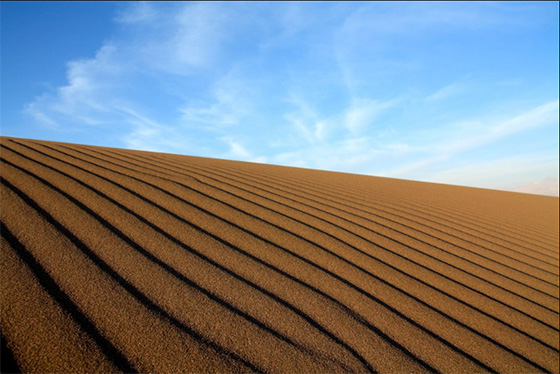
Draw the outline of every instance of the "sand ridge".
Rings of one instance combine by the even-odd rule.
[[[315,372],[457,373],[488,372],[559,372],[559,347],[558,198],[207,158],[0,137],[1,222],[2,226],[1,321],[2,340],[23,372]]]

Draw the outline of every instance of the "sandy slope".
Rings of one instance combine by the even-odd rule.
[[[0,150],[1,202],[1,326],[4,353],[11,353],[20,370],[32,372],[271,372],[294,373],[376,372],[395,373],[433,372],[450,373],[499,372],[508,373],[559,372],[559,271],[558,198],[249,163],[2,137]]]

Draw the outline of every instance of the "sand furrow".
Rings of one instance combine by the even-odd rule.
[[[280,196],[290,201],[290,204],[297,203],[315,210],[360,227],[367,231],[371,231],[371,225],[382,228],[374,230],[379,234],[383,234],[388,231],[398,235],[405,235],[426,245],[431,248],[437,248],[462,261],[466,261],[490,271],[516,281],[514,276],[507,276],[508,269],[498,271],[492,268],[497,266],[500,269],[506,268],[529,278],[525,284],[538,291],[540,290],[534,287],[542,287],[546,289],[555,296],[558,291],[558,286],[553,282],[558,280],[554,274],[548,274],[553,278],[549,281],[541,279],[536,276],[501,263],[494,261],[488,266],[481,265],[489,258],[480,255],[471,249],[461,248],[454,243],[443,243],[449,245],[455,248],[459,248],[469,252],[469,257],[456,255],[453,251],[446,250],[437,244],[425,242],[421,236],[408,233],[407,230],[400,231],[388,225],[375,221],[369,220],[365,223],[357,221],[352,215],[340,214],[340,210],[325,203],[319,202],[315,199],[309,199],[304,197],[300,194],[294,194],[290,191],[285,190],[280,193],[273,185],[265,189],[259,188],[260,189],[274,195]],[[440,238],[431,237],[437,241],[442,241]],[[255,188],[254,183],[251,187]]]
[[[18,188],[2,180],[45,220],[57,229],[60,234],[72,243],[80,253],[59,253],[68,256],[63,263],[51,257],[44,257],[45,261],[50,262],[62,281],[66,281],[68,289],[82,297],[82,301],[89,309],[91,319],[102,319],[104,323],[118,324],[111,327],[106,326],[101,329],[115,335],[114,339],[119,341],[119,346],[132,356],[138,370],[142,372],[155,370],[160,364],[164,367],[185,349],[200,359],[236,361],[247,369],[254,371],[258,368],[231,352],[225,350],[181,322],[159,307],[135,286],[120,274],[70,231],[61,223]],[[108,298],[108,303],[97,304],[107,297],[106,293],[115,291],[114,285],[103,288],[103,279],[98,279],[83,290],[78,288],[85,280],[79,281],[74,276],[91,278],[98,271],[122,287],[126,292]],[[147,357],[151,359],[158,358],[163,362],[137,362],[142,351],[154,343],[154,348],[168,350],[169,357]],[[63,270],[64,266],[75,266],[84,261],[83,254],[89,260],[85,266],[97,266],[97,270],[77,272],[69,269]],[[131,310],[125,315],[117,315],[123,310]],[[186,342],[184,337],[175,335],[186,335],[192,342]],[[75,209],[72,205],[67,205],[70,212]],[[126,332],[129,336],[117,335]],[[221,366],[227,368],[231,363]],[[101,247],[99,242],[94,247]],[[205,370],[203,365],[199,370]],[[234,366],[241,368],[238,363]]]
[[[327,190],[313,189],[307,188],[305,191],[306,195],[318,197],[324,201],[335,204],[361,217],[374,217],[384,219],[390,222],[406,226],[413,227],[418,231],[424,230],[428,230],[435,233],[439,236],[454,238],[460,240],[455,244],[464,243],[491,251],[498,251],[503,252],[505,256],[521,261],[551,273],[558,275],[558,269],[555,265],[558,259],[553,257],[535,252],[534,248],[523,247],[515,248],[516,244],[511,243],[507,243],[508,246],[499,244],[488,240],[480,239],[480,232],[469,233],[450,226],[443,221],[435,221],[427,219],[422,219],[419,215],[415,215],[402,209],[393,209],[393,212],[388,211],[380,202],[376,201],[373,195],[370,201],[357,204],[349,199],[340,198],[340,194],[335,196]],[[394,213],[395,210],[408,215],[404,216]],[[374,201],[375,205],[370,204]]]
[[[35,255],[40,256],[38,260],[84,312],[87,316],[123,353],[139,372],[153,371],[173,367],[178,368],[177,363],[173,363],[177,355],[187,353],[193,355],[194,363],[185,362],[186,367],[198,366],[198,370],[204,371],[213,366],[224,368],[233,366],[242,371],[254,371],[256,367],[243,361],[211,343],[160,309],[133,285],[120,275],[50,214],[18,188],[3,179],[3,184],[20,198],[9,198],[10,203],[19,203],[19,209],[13,209],[15,216],[10,219],[21,225],[28,223],[30,218],[38,218],[37,224],[42,225],[49,235],[38,242],[32,237],[25,237],[30,242],[27,246],[36,248]],[[155,356],[143,356],[142,352],[149,346],[157,347],[159,353]],[[23,217],[27,221],[17,222],[19,213],[26,213]],[[55,256],[49,253],[58,248]],[[34,182],[28,182],[27,188]]]

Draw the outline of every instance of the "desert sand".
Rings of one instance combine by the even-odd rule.
[[[80,373],[109,372],[170,373],[221,373],[244,372],[306,373],[376,372],[383,373],[514,373],[559,372],[559,198],[552,197],[243,162],[24,139],[0,137],[1,240],[1,321],[3,371]]]

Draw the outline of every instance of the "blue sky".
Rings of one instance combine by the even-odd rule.
[[[286,2],[252,3],[184,2],[172,3],[98,2],[1,2],[1,135],[258,162],[452,184],[558,195],[559,65],[559,2]]]

